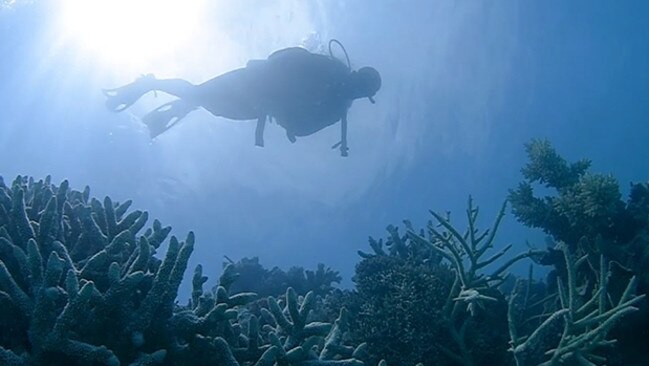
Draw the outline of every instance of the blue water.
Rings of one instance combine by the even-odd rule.
[[[291,1],[268,7],[253,18],[255,2],[244,2],[224,15],[214,14],[214,19],[233,26],[231,30],[207,21],[197,33],[217,32],[235,45],[236,54],[220,55],[218,44],[200,58],[190,53],[174,53],[175,62],[193,67],[177,67],[178,76],[160,66],[164,60],[151,60],[149,69],[122,71],[70,43],[57,44],[52,28],[56,14],[56,2],[15,3],[13,7],[0,11],[0,108],[0,173],[9,179],[19,174],[41,177],[51,173],[54,182],[68,178],[74,188],[89,185],[97,197],[129,198],[181,234],[193,229],[198,237],[197,257],[212,272],[220,270],[223,254],[235,258],[257,255],[267,266],[314,265],[320,261],[339,270],[348,284],[358,249],[365,248],[367,235],[382,237],[385,225],[409,218],[421,225],[428,219],[427,209],[461,212],[470,193],[486,212],[494,213],[507,192],[520,179],[519,170],[525,160],[522,143],[537,137],[548,138],[567,159],[592,158],[595,171],[614,174],[621,183],[647,180],[649,121],[649,24],[644,20],[649,6],[640,0],[621,3],[488,1],[479,3],[429,2],[387,3],[377,7],[363,2],[302,6]],[[100,89],[126,83],[145,73],[167,72],[167,77],[187,77],[198,82],[228,70],[211,66],[218,63],[241,67],[247,59],[264,57],[276,49],[298,44],[311,31],[343,41],[355,66],[374,65],[385,80],[375,106],[359,99],[350,111],[350,156],[344,160],[328,147],[338,140],[336,126],[290,145],[276,125],[267,126],[266,148],[253,147],[254,122],[231,122],[197,111],[179,127],[151,144],[138,118],[160,103],[148,100],[128,114],[113,114],[105,109]],[[511,216],[506,219],[502,241],[523,242],[522,230]],[[272,28],[273,20],[292,12],[285,26]]]
[[[76,190],[88,184],[94,197],[109,195],[115,200],[133,199],[135,208],[145,209],[181,236],[193,229],[198,240],[189,268],[200,262],[213,279],[220,271],[224,255],[234,259],[256,255],[266,267],[314,266],[321,262],[341,272],[344,286],[350,286],[358,249],[367,250],[367,236],[384,237],[385,226],[409,218],[419,227],[429,218],[427,209],[456,212],[460,218],[471,193],[484,212],[486,227],[508,192],[521,178],[519,170],[526,160],[522,144],[533,138],[547,138],[566,159],[592,158],[594,171],[614,174],[625,191],[628,182],[647,181],[649,122],[649,3],[642,1],[608,2],[577,1],[383,2],[363,1],[346,2],[285,1],[259,7],[256,1],[224,2],[205,12],[202,26],[196,28],[189,41],[161,57],[125,66],[107,61],[112,55],[89,51],[56,32],[58,1],[4,2],[0,14],[0,174],[8,181],[19,174],[42,178],[50,173],[55,183],[67,178]],[[298,44],[313,31],[323,39],[338,38],[345,44],[355,68],[371,64],[381,72],[384,82],[373,106],[365,100],[356,101],[349,114],[350,157],[344,158],[329,147],[340,137],[337,125],[291,144],[277,125],[267,125],[265,149],[253,146],[254,122],[230,122],[200,110],[152,143],[138,118],[168,98],[149,98],[120,115],[105,110],[101,89],[120,85],[147,73],[199,82],[286,47]],[[523,248],[526,238],[542,246],[543,234],[525,229],[508,214],[498,241]],[[189,296],[189,283],[182,284],[180,298]],[[184,27],[180,20],[169,27]]]

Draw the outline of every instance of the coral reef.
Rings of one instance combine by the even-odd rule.
[[[286,287],[293,287],[297,293],[306,293],[313,290],[317,296],[323,296],[331,292],[334,288],[333,283],[340,283],[341,278],[338,271],[335,271],[321,263],[316,270],[305,270],[304,268],[295,266],[286,271],[276,267],[269,270],[263,267],[259,262],[258,256],[250,258],[243,258],[236,262],[229,260],[229,264],[232,264],[238,274],[237,280],[233,283],[231,289],[236,292],[254,292],[261,296],[278,296],[285,292]]]
[[[296,294],[295,290],[289,287],[283,299],[279,300],[271,296],[264,299],[264,303],[259,316],[254,314],[246,307],[240,306],[250,304],[258,295],[251,293],[240,293],[229,296],[229,288],[236,280],[237,274],[234,266],[230,264],[224,270],[217,288],[211,292],[203,292],[202,285],[206,280],[200,267],[195,270],[193,283],[194,289],[191,302],[185,309],[177,312],[172,320],[174,332],[181,344],[185,344],[183,361],[196,365],[212,365],[215,360],[226,366],[253,365],[269,365],[334,366],[361,366],[365,346],[361,343],[357,348],[344,344],[343,334],[347,332],[348,316],[347,310],[343,308],[334,323],[309,321],[309,316],[313,310],[316,296],[312,291],[301,297]]]
[[[533,140],[525,145],[529,161],[522,171],[525,180],[509,194],[515,216],[526,226],[540,228],[553,239],[547,250],[547,254],[537,261],[542,264],[555,267],[548,277],[551,294],[569,291],[564,285],[576,282],[580,283],[580,295],[589,297],[596,291],[609,292],[609,297],[621,298],[628,283],[637,283],[637,292],[642,295],[649,291],[649,183],[631,184],[628,200],[623,202],[618,182],[612,176],[589,172],[590,161],[586,160],[570,163],[560,156],[547,140]],[[649,327],[649,310],[645,301],[633,304],[641,311],[624,310],[626,317],[633,320],[622,323],[611,322],[610,336],[617,339],[616,350],[605,353],[609,364],[630,364],[645,358],[644,353],[647,344],[638,334]],[[567,262],[566,249],[572,257],[578,258],[575,273],[571,275],[571,266]],[[567,309],[566,306],[557,305],[555,300],[554,306],[537,316],[547,315],[557,309]],[[549,193],[542,197],[535,196],[535,190],[545,191]],[[607,275],[606,282],[601,277],[602,273]],[[544,185],[540,189],[536,185]]]
[[[505,272],[515,263],[525,258],[543,255],[541,251],[530,250],[519,254],[496,266],[494,270],[487,272],[486,268],[497,263],[512,248],[511,243],[486,259],[482,258],[495,247],[494,242],[498,228],[505,213],[506,201],[501,207],[491,228],[480,232],[477,227],[478,207],[474,207],[472,198],[469,197],[466,213],[468,226],[463,234],[451,224],[449,215],[445,217],[435,212],[430,212],[436,222],[428,221],[428,238],[424,237],[423,232],[417,233],[409,222],[405,222],[410,239],[423,245],[427,245],[442,258],[442,263],[447,263],[454,271],[454,281],[443,308],[442,315],[453,342],[452,348],[440,347],[441,351],[457,364],[468,366],[483,364],[505,364],[504,348],[505,342],[501,342],[503,331],[498,329],[498,325],[506,324],[503,318],[506,313],[505,299],[496,288],[506,280]],[[491,326],[485,327],[480,325],[486,323]]]
[[[639,310],[636,306],[646,295],[634,295],[636,278],[632,276],[620,297],[614,298],[609,290],[610,264],[601,255],[599,267],[595,269],[587,265],[587,255],[576,260],[564,244],[561,248],[565,259],[567,278],[566,283],[558,279],[557,294],[554,309],[540,315],[545,320],[530,334],[520,337],[518,325],[521,319],[518,315],[525,310],[529,294],[529,289],[522,290],[523,286],[517,286],[517,290],[510,296],[508,317],[510,334],[512,341],[511,349],[517,366],[534,365],[544,366],[571,365],[593,365],[607,362],[606,357],[596,353],[603,348],[615,344],[615,339],[607,339],[607,335],[616,323],[626,315]],[[578,283],[577,273],[580,267],[587,267],[595,273],[599,280],[590,291],[583,291],[589,285]],[[553,333],[562,335],[552,337]],[[529,279],[527,285],[532,284]]]
[[[200,264],[193,270],[191,299],[183,306],[175,300],[196,240],[191,231],[182,242],[157,220],[147,227],[148,212],[130,209],[131,203],[91,198],[88,186],[82,192],[71,189],[67,181],[54,185],[49,177],[41,181],[18,176],[9,186],[0,180],[0,364],[12,366],[70,365],[325,366],[400,365],[514,365],[519,366],[600,365],[645,365],[646,339],[636,335],[649,328],[649,312],[645,299],[649,286],[649,184],[633,184],[626,202],[614,177],[590,173],[587,159],[570,164],[546,141],[534,140],[525,146],[531,161],[522,169],[525,180],[508,195],[515,215],[523,224],[543,229],[553,240],[544,250],[532,249],[507,257],[512,245],[496,246],[496,235],[508,204],[504,202],[489,230],[478,230],[478,210],[470,196],[466,213],[467,229],[461,230],[452,224],[449,216],[434,212],[425,230],[416,230],[405,220],[405,235],[390,224],[387,240],[370,238],[371,253],[361,252],[354,279],[355,291],[337,289],[332,285],[340,281],[339,273],[319,263],[317,270],[263,268],[256,257],[225,264],[217,285],[205,292],[207,279]],[[525,258],[553,267],[545,283],[534,280],[532,265],[526,280],[507,274],[511,265]],[[537,198],[539,183],[549,195]],[[167,252],[156,257],[163,246]]]
[[[600,255],[598,264],[592,263],[590,254],[575,250],[584,243],[573,246],[573,251],[566,245],[540,250],[533,249],[505,259],[511,244],[483,259],[494,247],[495,235],[506,210],[506,202],[501,208],[491,228],[481,232],[477,228],[478,209],[469,197],[466,230],[460,231],[451,224],[449,217],[431,211],[434,221],[428,223],[428,235],[423,231],[416,232],[406,220],[407,236],[401,237],[394,226],[387,227],[390,235],[386,242],[369,239],[374,254],[359,252],[364,259],[357,265],[355,278],[359,311],[356,335],[368,342],[368,350],[373,361],[382,358],[395,364],[454,365],[515,364],[519,366],[537,365],[541,366],[613,364],[625,364],[619,360],[612,361],[616,352],[611,352],[611,346],[616,344],[614,329],[624,319],[637,311],[645,296],[635,294],[636,278],[616,279],[612,274],[619,265]],[[557,253],[561,253],[563,270],[555,276],[554,287],[533,282],[532,266],[527,280],[518,279],[507,301],[500,288],[507,279],[506,272],[511,265],[525,257],[539,261]]]
[[[431,211],[437,225],[429,222],[427,236],[424,231],[416,232],[409,221],[404,221],[408,233],[402,237],[395,226],[388,226],[389,237],[386,241],[370,239],[373,254],[358,252],[364,259],[357,265],[355,279],[360,310],[357,323],[358,337],[367,341],[374,360],[385,358],[389,363],[406,364],[421,362],[425,365],[459,365],[506,364],[510,358],[507,352],[506,320],[507,304],[504,297],[496,288],[504,281],[506,269],[519,260],[543,253],[539,251],[527,251],[502,262],[493,272],[486,273],[486,268],[498,262],[512,246],[507,246],[487,259],[481,259],[493,249],[496,232],[504,214],[505,204],[500,210],[492,228],[480,233],[477,228],[478,211],[470,197],[467,212],[469,226],[463,235],[451,224],[449,218]]]
[[[258,296],[252,293],[230,294],[228,290],[237,276],[232,267],[225,269],[215,290],[205,294],[201,288],[207,280],[199,265],[194,272],[192,298],[186,307],[173,303],[195,241],[191,232],[183,243],[171,236],[163,261],[153,256],[172,230],[155,220],[152,227],[143,231],[149,214],[142,211],[127,212],[132,202],[116,203],[107,197],[102,202],[90,197],[88,188],[81,192],[70,189],[66,180],[56,187],[48,178],[40,181],[19,177],[8,187],[0,178],[0,304],[3,310],[0,316],[0,360],[3,365],[188,365],[313,365],[362,365],[364,344],[357,347],[345,345],[343,336],[347,328],[347,311],[343,309],[334,324],[307,321],[315,296],[311,291],[301,298],[289,287],[283,302],[269,296],[262,320],[251,316],[244,307]]]
[[[122,359],[136,365],[145,364],[164,359],[165,350],[148,347],[153,343],[145,340],[155,326],[171,315],[171,305],[193,246],[193,234],[183,243],[172,237],[164,261],[151,256],[169,234],[170,228],[164,228],[155,220],[153,227],[139,235],[148,218],[147,212],[136,211],[126,214],[131,202],[114,203],[107,197],[103,203],[89,197],[89,189],[82,192],[70,190],[66,180],[56,187],[49,180],[39,181],[18,177],[9,188],[0,182],[0,296],[3,300],[3,308],[16,315],[12,319],[1,323],[2,334],[11,334],[0,345],[0,356],[12,364],[51,365],[76,363],[118,365]]]
[[[423,263],[417,263],[392,255],[379,255],[364,260],[357,264],[354,279],[356,286],[355,296],[349,298],[344,306],[357,310],[357,315],[354,324],[354,338],[358,341],[362,340],[367,342],[372,364],[383,358],[391,365],[413,365],[418,362],[428,365],[447,365],[446,356],[441,354],[438,345],[445,344],[449,347],[444,324],[441,313],[453,280],[453,273],[445,266],[430,266]]]
[[[572,247],[579,245],[579,249],[593,256],[594,262],[600,253],[631,270],[637,275],[641,289],[649,289],[649,240],[649,183],[632,184],[628,200],[624,202],[616,179],[609,175],[596,174],[588,172],[591,162],[585,159],[570,164],[558,154],[547,140],[533,140],[524,146],[530,160],[522,170],[525,180],[519,184],[518,188],[510,191],[509,196],[515,216],[525,225],[541,229],[555,240],[563,242]],[[540,197],[535,196],[534,184],[541,184],[553,194]],[[562,255],[555,256],[561,263]],[[554,262],[557,266],[563,268],[563,264]]]

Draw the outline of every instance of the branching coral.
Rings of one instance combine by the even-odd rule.
[[[199,264],[194,271],[192,298],[185,307],[174,302],[195,242],[191,232],[183,242],[171,236],[163,260],[154,256],[171,231],[156,220],[145,230],[149,214],[140,210],[129,211],[131,202],[91,199],[89,189],[74,191],[66,181],[55,187],[48,178],[42,181],[19,177],[9,186],[0,181],[0,364],[14,366],[39,365],[115,365],[336,366],[374,364],[385,357],[390,364],[454,365],[507,364],[513,358],[518,365],[557,366],[567,364],[593,365],[611,361],[613,338],[620,339],[619,321],[640,308],[644,295],[635,295],[636,282],[641,294],[649,288],[649,184],[633,184],[628,202],[622,202],[617,182],[612,177],[588,173],[589,161],[568,164],[547,142],[534,140],[527,147],[531,162],[522,170],[526,180],[509,194],[515,214],[526,224],[542,228],[558,240],[568,240],[560,249],[530,250],[506,259],[511,245],[496,251],[495,236],[507,206],[504,202],[491,228],[481,232],[477,227],[478,211],[470,197],[466,214],[468,228],[459,231],[448,216],[434,212],[426,230],[415,231],[407,220],[405,236],[390,225],[386,241],[369,238],[373,254],[363,253],[354,278],[358,290],[332,300],[332,283],[340,280],[338,273],[320,264],[315,272],[295,267],[272,284],[276,295],[266,297],[252,292],[238,292],[236,285],[241,276],[236,265],[226,265],[216,287],[209,291],[202,290],[208,279]],[[512,264],[527,257],[555,265],[554,279],[535,300],[532,277],[518,282],[507,304],[499,288]],[[553,196],[535,197],[535,182],[554,190]],[[253,260],[245,263],[262,277],[272,276]],[[347,302],[354,315],[345,308],[335,312],[321,305],[328,301],[336,307]],[[511,339],[511,355],[506,352],[507,332]]]
[[[233,283],[232,290],[237,291],[250,291],[258,293],[261,296],[278,296],[284,293],[287,287],[291,287],[300,293],[306,293],[310,291],[315,291],[316,295],[323,296],[331,292],[334,288],[333,283],[340,283],[341,278],[338,271],[335,271],[321,263],[318,266],[316,270],[306,270],[302,267],[293,266],[286,272],[276,266],[270,270],[263,267],[256,256],[251,258],[243,258],[236,262],[230,261],[238,274],[237,280]]]
[[[491,229],[481,232],[477,228],[478,211],[470,197],[467,211],[468,227],[463,233],[452,225],[447,217],[431,211],[436,223],[428,222],[428,236],[424,231],[416,232],[409,221],[405,221],[407,232],[405,236],[400,235],[396,227],[388,226],[389,237],[386,241],[369,238],[374,254],[358,252],[364,259],[357,266],[355,280],[361,304],[357,327],[367,340],[371,350],[391,363],[410,364],[417,362],[434,365],[455,364],[465,365],[488,364],[501,364],[509,358],[506,352],[506,301],[496,287],[503,282],[509,267],[519,260],[542,253],[538,251],[527,251],[499,263],[511,247],[510,245],[485,258],[495,246],[495,236],[506,206],[502,206]]]
[[[486,259],[482,259],[494,246],[495,235],[505,212],[506,203],[503,204],[491,228],[482,232],[478,230],[476,225],[479,209],[473,206],[473,198],[469,197],[467,212],[468,227],[463,234],[451,224],[449,218],[432,211],[430,212],[437,222],[436,226],[432,221],[428,223],[428,238],[414,231],[410,223],[406,222],[408,229],[408,236],[413,240],[423,245],[427,245],[445,260],[453,269],[455,273],[455,281],[450,291],[444,308],[443,315],[446,320],[447,327],[455,344],[455,351],[442,346],[442,351],[459,364],[470,366],[475,364],[474,356],[467,344],[468,339],[467,330],[480,310],[486,308],[489,303],[498,304],[500,294],[495,288],[504,281],[506,272],[513,264],[522,259],[542,254],[543,252],[531,250],[517,255],[505,261],[490,273],[485,274],[486,267],[493,265],[511,249],[512,245],[508,245]],[[466,316],[466,310],[472,316]]]
[[[272,296],[264,299],[266,306],[260,310],[260,317],[251,313],[246,306],[258,296],[253,293],[240,293],[229,296],[229,289],[238,276],[234,265],[230,264],[224,270],[216,289],[211,292],[204,292],[202,288],[207,278],[202,275],[202,267],[197,267],[194,273],[192,300],[187,308],[177,312],[171,322],[171,327],[178,343],[185,345],[175,350],[181,359],[196,365],[209,365],[216,360],[227,366],[252,365],[310,365],[317,366],[336,365],[361,366],[362,362],[356,357],[363,357],[361,350],[366,346],[355,347],[344,345],[343,334],[347,331],[348,315],[345,309],[341,310],[340,317],[333,323],[309,321],[309,317],[314,308],[316,294],[312,291],[300,298],[290,286],[281,302]]]
[[[461,291],[477,290],[493,288],[503,282],[505,273],[513,264],[522,259],[542,254],[545,252],[532,250],[519,254],[507,260],[489,274],[482,273],[485,268],[495,263],[511,249],[511,243],[485,260],[481,258],[490,250],[494,248],[494,242],[495,236],[506,209],[506,201],[502,206],[491,228],[480,233],[476,227],[476,221],[480,210],[473,206],[473,199],[469,197],[467,212],[468,226],[463,234],[450,224],[450,219],[432,211],[431,212],[437,223],[445,231],[441,231],[430,221],[428,225],[429,235],[428,239],[415,232],[410,224],[406,222],[409,237],[416,241],[429,246],[452,265],[456,272],[458,283],[461,287]],[[462,299],[475,299],[475,296],[463,296]]]
[[[131,201],[116,205],[107,197],[103,204],[89,197],[89,189],[82,192],[70,190],[66,181],[56,188],[48,179],[38,182],[18,177],[10,187],[0,184],[0,295],[9,309],[18,315],[14,321],[1,323],[2,333],[12,331],[14,341],[3,345],[4,356],[15,361],[18,357],[31,365],[68,363],[75,362],[117,365],[121,359],[130,360],[136,365],[164,360],[164,351],[157,349],[150,350],[142,335],[171,314],[170,300],[174,299],[193,245],[192,233],[183,244],[172,236],[165,259],[161,262],[152,255],[169,233],[170,228],[164,228],[156,220],[152,228],[139,235],[147,220],[146,212],[136,211],[126,214]]]
[[[601,291],[612,291],[611,296],[619,296],[630,275],[634,275],[640,294],[649,292],[649,211],[649,183],[632,184],[627,202],[622,201],[618,181],[611,176],[589,172],[590,162],[584,159],[570,164],[558,154],[547,140],[533,140],[525,145],[529,161],[522,171],[525,180],[509,194],[514,213],[521,222],[528,226],[540,228],[555,240],[568,247],[571,255],[580,258],[577,262],[589,264],[577,266],[575,277],[591,291],[594,285],[604,283],[597,273],[605,273],[610,276],[609,282],[614,285]],[[633,323],[618,325],[610,331],[619,339],[618,346],[628,348],[625,357],[634,357],[644,351],[645,345],[632,335],[647,326],[649,320],[646,305],[639,304],[643,310],[636,315]],[[570,274],[565,255],[560,251],[550,247],[547,255],[540,259],[540,263],[556,267],[550,274],[567,283]],[[541,197],[535,195],[538,191],[537,184],[544,185],[548,194]],[[614,263],[617,271],[608,271],[608,263]],[[601,257],[605,266],[599,265]],[[618,361],[623,364],[632,361]],[[548,285],[554,286],[553,279]]]
[[[634,295],[636,278],[632,277],[618,299],[613,300],[609,287],[610,270],[608,262],[601,256],[598,270],[587,266],[587,257],[583,256],[576,261],[566,245],[561,247],[565,261],[567,277],[566,284],[559,278],[558,289],[559,305],[557,309],[545,315],[545,319],[531,334],[524,336],[518,335],[516,311],[522,309],[518,304],[527,292],[515,292],[511,295],[508,316],[511,340],[511,347],[517,366],[533,365],[546,366],[571,365],[593,365],[606,363],[606,358],[595,353],[602,348],[613,345],[615,340],[607,339],[608,333],[617,322],[626,315],[639,309],[636,306],[646,295]],[[598,279],[597,285],[590,289],[587,283],[579,284],[577,273],[580,266],[589,267],[595,272]],[[547,337],[550,331],[556,331],[557,323],[562,323],[561,337]]]
[[[192,298],[188,306],[178,306],[174,301],[194,245],[194,236],[191,232],[183,243],[171,236],[163,261],[153,255],[171,231],[156,220],[151,228],[143,230],[149,215],[141,211],[127,212],[131,202],[115,203],[108,197],[101,202],[91,198],[87,188],[82,192],[71,190],[66,181],[55,187],[49,180],[39,181],[18,177],[9,188],[0,180],[0,304],[3,310],[0,316],[0,363],[13,366],[34,365],[172,365],[274,365],[362,365],[354,348],[343,344],[342,335],[347,323],[344,310],[335,324],[311,322],[307,320],[315,295],[309,292],[300,303],[292,288],[287,291],[284,307],[270,297],[268,317],[276,325],[273,329],[253,316],[245,316],[245,305],[258,297],[253,293],[229,294],[229,288],[237,276],[231,267],[225,269],[215,290],[206,294],[201,288],[207,280],[199,265],[194,272]]]
[[[574,247],[585,237],[597,256],[601,252],[613,259],[619,260],[620,249],[616,249],[632,240],[649,228],[649,202],[647,198],[648,184],[632,184],[630,197],[626,203],[622,201],[619,186],[616,179],[609,175],[589,173],[590,161],[584,159],[570,165],[559,155],[547,140],[533,140],[525,146],[530,162],[521,170],[525,179],[515,190],[511,190],[509,196],[515,216],[525,225],[540,228],[557,240]],[[554,194],[536,198],[533,183],[543,184]],[[595,241],[599,236],[602,247],[596,246]]]

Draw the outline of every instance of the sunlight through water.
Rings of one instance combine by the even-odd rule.
[[[149,64],[154,60],[170,55],[180,46],[191,42],[192,36],[204,25],[202,21],[207,0],[180,1],[176,0],[62,0],[60,4],[59,19],[59,26],[65,41],[75,43],[80,52],[90,53],[102,62],[119,68],[137,69]]]

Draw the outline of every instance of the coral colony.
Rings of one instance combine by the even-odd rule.
[[[479,230],[478,208],[469,197],[464,230],[453,225],[450,215],[431,211],[432,219],[424,230],[417,230],[405,220],[403,233],[390,224],[386,240],[370,238],[371,253],[361,252],[351,291],[334,287],[341,279],[338,273],[320,263],[317,270],[265,268],[254,258],[227,260],[217,285],[207,291],[203,287],[208,280],[199,264],[194,270],[192,295],[187,304],[178,304],[176,297],[196,240],[191,232],[181,241],[157,220],[148,228],[148,212],[129,209],[132,203],[91,198],[89,188],[77,192],[65,180],[56,186],[49,177],[42,180],[18,176],[9,186],[0,178],[0,365],[16,366],[39,365],[207,365],[241,366],[484,365],[646,365],[646,336],[637,336],[649,327],[649,316],[645,296],[649,288],[649,184],[632,184],[628,200],[623,202],[618,184],[614,177],[589,172],[590,161],[566,162],[546,140],[533,140],[526,145],[529,161],[522,171],[524,179],[509,195],[489,229]],[[524,225],[542,229],[549,237],[547,246],[510,254],[511,246],[498,243],[496,233],[509,205],[515,215]],[[532,260],[528,276],[517,278],[509,272],[513,263]],[[534,279],[533,267],[550,267],[545,281]],[[542,184],[549,196],[537,197],[534,190]],[[165,241],[166,251],[159,259],[156,255]]]

